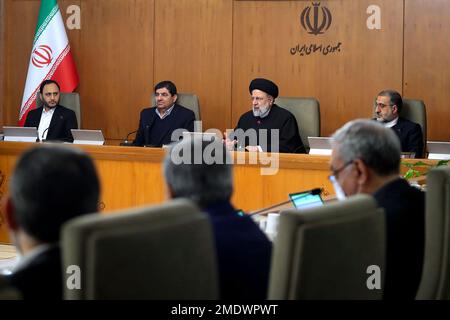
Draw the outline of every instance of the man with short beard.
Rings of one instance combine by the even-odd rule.
[[[257,78],[252,80],[249,87],[252,103],[252,109],[241,116],[235,129],[241,129],[245,131],[249,129],[255,129],[259,134],[259,130],[263,129],[267,129],[267,142],[260,140],[260,134],[257,135],[257,145],[252,145],[248,138],[244,144],[252,152],[257,146],[261,146],[262,151],[288,153],[304,153],[306,152],[299,133],[297,122],[293,114],[287,110],[276,105],[274,102],[278,95],[278,86],[270,80],[261,78]],[[275,142],[271,140],[271,130],[279,129],[279,148],[274,148]],[[236,141],[237,144],[242,144],[242,141]],[[233,137],[239,140],[238,136]],[[227,144],[231,144],[228,139]]]
[[[73,142],[73,138],[71,133],[71,129],[77,129],[78,127],[76,116],[74,111],[59,105],[60,95],[60,86],[55,80],[44,80],[40,86],[40,98],[43,103],[42,107],[29,111],[24,126],[27,127],[34,127],[38,128],[38,135],[40,140],[57,140],[69,142]]]
[[[415,158],[423,158],[424,146],[423,135],[421,127],[419,124],[412,122],[400,116],[400,113],[403,107],[403,101],[401,95],[397,92],[393,90],[383,90],[378,95],[376,100],[375,111],[376,120],[381,123],[386,127],[391,128],[397,135],[400,140],[402,152],[415,152]]]

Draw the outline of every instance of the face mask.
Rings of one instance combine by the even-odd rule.
[[[330,181],[331,181],[336,194],[337,199],[340,201],[344,200],[347,198],[344,191],[334,176],[330,176]]]

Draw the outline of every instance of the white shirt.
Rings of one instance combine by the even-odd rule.
[[[173,109],[175,104],[173,105],[168,109],[167,109],[163,115],[161,115],[157,107],[156,108],[155,110],[156,114],[161,118],[159,119],[163,119],[168,116],[169,116]]]
[[[396,125],[398,121],[398,117],[393,120],[389,122],[385,123],[383,123],[384,126],[388,128],[391,128]]]
[[[49,128],[54,112],[56,108],[52,108],[47,111],[46,112],[45,107],[43,107],[43,109],[38,129],[39,139],[42,140],[46,139],[49,130],[46,130]]]

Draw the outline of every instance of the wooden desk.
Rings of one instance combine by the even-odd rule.
[[[162,171],[162,163],[165,153],[165,149],[155,148],[123,147],[117,146],[70,146],[82,149],[92,156],[95,161],[102,185],[101,204],[105,213],[110,213],[115,210],[144,205],[161,203],[166,199],[165,186]],[[278,156],[279,164],[278,172],[274,175],[261,175],[261,169],[266,166],[259,164],[249,164],[250,157],[254,155],[247,153],[233,153],[233,157],[245,157],[245,164],[235,164],[234,169],[234,193],[232,201],[236,208],[242,209],[247,212],[266,207],[287,200],[289,193],[320,187],[324,189],[324,196],[329,196],[335,193],[327,177],[329,173],[329,156],[317,156],[290,154],[255,154],[259,156]],[[3,183],[0,187],[0,196],[5,194],[17,158],[25,150],[37,144],[31,143],[8,142],[0,141],[0,174],[3,179]],[[4,221],[0,221],[0,242],[8,241]],[[405,159],[405,162],[414,162],[414,159]],[[434,164],[436,161],[423,160]]]

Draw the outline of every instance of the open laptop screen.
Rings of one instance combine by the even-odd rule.
[[[305,209],[319,206],[323,205],[323,201],[320,195],[320,189],[311,189],[313,190],[304,191],[296,193],[289,194],[289,199],[290,197],[291,201],[296,209]]]

